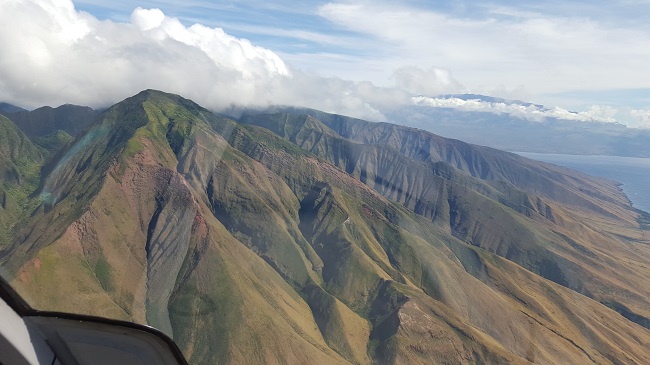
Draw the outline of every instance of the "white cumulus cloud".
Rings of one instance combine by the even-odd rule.
[[[138,6],[132,14],[130,22],[138,28],[147,36],[158,41],[164,41],[168,39],[172,39],[199,50],[209,57],[217,66],[238,71],[244,76],[249,79],[261,74],[289,76],[289,70],[279,56],[267,49],[252,45],[250,41],[236,38],[227,34],[220,28],[209,28],[199,24],[195,24],[187,28],[176,18],[166,17],[160,9],[143,9]]]
[[[650,109],[633,109],[628,113],[633,117],[633,121],[630,125],[631,127],[644,128],[650,128]]]
[[[18,1],[1,0],[0,21],[3,25],[0,35],[3,50],[0,54],[0,82],[4,99],[29,106],[70,102],[97,106],[109,102],[114,102],[146,88],[155,88],[197,97],[216,108],[239,100],[243,103],[252,103],[257,97],[254,85],[268,90],[277,78],[289,78],[290,74],[287,67],[278,56],[269,50],[251,45],[248,41],[232,37],[219,28],[209,28],[199,25],[185,27],[178,19],[166,16],[158,9],[137,9],[133,12],[130,24],[99,20],[86,13],[78,12],[69,0]]]
[[[145,9],[138,7],[132,14],[131,18],[131,22],[141,30],[148,30],[159,27],[165,19],[164,13],[159,9]]]
[[[334,78],[324,78],[291,69],[274,51],[254,45],[249,40],[233,37],[220,28],[212,28],[199,24],[185,26],[176,18],[167,16],[159,9],[135,8],[128,23],[101,21],[87,13],[77,11],[70,0],[0,0],[0,45],[0,100],[27,107],[72,103],[102,108],[148,88],[159,89],[188,97],[209,108],[219,110],[234,105],[262,107],[274,104],[300,105],[377,120],[384,119],[372,103],[409,101],[403,92],[378,87],[366,82],[352,82]]]
[[[435,95],[450,93],[460,93],[465,89],[460,83],[453,78],[451,72],[447,69],[432,67],[426,70],[413,66],[406,66],[398,69],[394,72],[392,77],[395,82],[397,87],[401,88],[414,94]]]

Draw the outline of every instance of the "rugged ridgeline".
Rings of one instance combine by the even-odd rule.
[[[9,119],[38,146],[42,148],[47,155],[52,156],[62,149],[78,135],[86,130],[93,122],[98,113],[91,108],[67,104],[54,108],[48,106],[39,108],[32,111],[28,111],[8,104],[0,105],[0,114],[4,114]]]
[[[626,278],[628,271],[636,272],[638,267],[636,257],[648,248],[648,234],[639,230],[639,213],[630,207],[628,200],[614,183],[595,178],[570,170],[530,160],[514,154],[443,138],[424,131],[385,123],[373,123],[307,109],[288,109],[277,113],[243,115],[241,122],[267,128],[305,149],[334,164],[390,199],[433,221],[464,242],[480,247],[514,262],[539,275],[594,299],[615,309],[628,318],[650,329],[649,286]],[[622,292],[632,306],[624,305],[616,299]]]
[[[491,150],[446,140],[423,132],[331,116],[288,114],[247,116],[242,121],[266,127],[247,125],[211,113],[182,97],[147,90],[104,111],[89,129],[47,162],[37,152],[28,165],[44,165],[36,184],[13,183],[28,192],[13,216],[8,216],[10,239],[1,243],[0,259],[5,275],[36,307],[109,316],[151,324],[172,335],[192,363],[256,364],[413,363],[565,363],[586,364],[647,363],[650,359],[650,330],[642,326],[648,316],[650,251],[629,204],[613,184]],[[17,166],[11,155],[2,154],[3,164]]]

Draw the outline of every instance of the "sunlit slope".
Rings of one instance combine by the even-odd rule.
[[[502,256],[548,279],[602,302],[645,327],[650,327],[649,284],[644,278],[650,275],[648,263],[650,234],[641,230],[637,222],[638,214],[614,183],[493,149],[471,145],[458,141],[445,139],[424,131],[388,124],[374,123],[308,110],[292,110],[282,113],[244,115],[242,122],[265,127],[334,164],[390,199],[431,220],[461,240]],[[619,302],[621,297],[626,298],[624,303]],[[319,116],[324,122],[311,115]]]
[[[243,125],[210,113],[187,99],[147,90],[108,109],[88,132],[81,136],[46,169],[32,200],[40,204],[26,226],[0,255],[15,285],[36,307],[110,316],[151,324],[174,336],[192,364],[310,364],[355,363],[362,364],[503,363],[644,363],[650,361],[650,332],[603,305],[528,270],[481,247],[470,244],[431,214],[416,214],[404,201],[388,199],[310,148],[303,148],[263,128]],[[535,233],[546,232],[542,222],[520,217],[497,201],[504,191],[441,165],[446,174],[460,174],[456,180],[435,180],[461,191],[482,191],[474,207],[486,210],[503,209],[513,221]],[[622,303],[628,303],[625,295],[613,294]],[[522,251],[533,246],[523,241]],[[414,159],[402,155],[405,164]]]

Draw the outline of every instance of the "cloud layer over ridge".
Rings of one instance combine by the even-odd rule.
[[[507,114],[519,118],[531,121],[538,122],[544,121],[548,118],[585,122],[589,122],[612,123],[616,121],[613,117],[618,111],[610,107],[605,107],[594,105],[587,111],[581,112],[573,112],[560,107],[546,108],[534,104],[520,103],[514,102],[510,103],[499,101],[488,101],[477,99],[463,99],[455,97],[430,97],[418,96],[412,98],[412,103],[417,106],[423,106],[437,108],[446,108],[472,112],[486,112],[496,114]]]

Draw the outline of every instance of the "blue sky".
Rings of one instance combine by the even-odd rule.
[[[124,25],[120,29],[127,33],[136,8],[160,10],[166,19],[179,21],[187,33],[193,24],[199,24],[214,32],[221,31],[226,35],[209,35],[225,44],[211,52],[223,52],[235,44],[257,47],[265,56],[255,56],[256,63],[269,55],[260,50],[265,48],[286,65],[294,79],[291,87],[299,94],[318,85],[327,84],[331,90],[325,97],[314,95],[312,101],[305,100],[303,104],[317,107],[313,100],[327,100],[323,108],[338,111],[381,102],[399,94],[395,89],[414,95],[471,92],[560,106],[572,110],[607,110],[614,109],[617,119],[650,119],[650,72],[646,72],[650,55],[650,0],[600,1],[362,1],[206,1],[202,0],[170,1],[76,0],[65,16],[55,15],[54,19],[80,18],[91,28],[83,36],[101,34],[105,38],[123,39],[109,35],[109,30]],[[195,37],[174,32],[181,28],[162,24],[166,37],[198,47],[216,62],[219,70],[211,70],[222,77],[224,70],[217,54],[206,51],[205,43]],[[260,89],[278,88],[278,81],[254,68],[255,79],[265,80]],[[110,56],[121,55],[143,45],[137,42],[128,46],[119,42]],[[238,65],[241,55],[230,60],[226,67],[250,76],[246,66]],[[337,93],[359,97],[355,100],[333,101]],[[152,56],[151,52],[137,55],[133,52],[131,61]],[[269,98],[268,103],[288,101],[291,95],[281,98]],[[4,2],[35,2],[35,0],[0,0]],[[66,3],[70,0],[43,0],[45,2]],[[148,29],[140,29],[147,38],[153,33]],[[156,14],[141,12],[139,16],[148,17]],[[360,115],[368,116],[374,112],[370,109]],[[592,108],[593,104],[609,108]],[[82,12],[90,13],[89,21]]]
[[[607,31],[630,29],[648,35],[650,28],[650,1],[644,0],[610,1],[375,1],[330,2],[324,1],[277,1],[269,2],[248,0],[230,1],[208,1],[200,0],[178,1],[129,1],[79,0],[74,2],[77,9],[89,12],[99,18],[127,22],[136,6],[144,8],[160,8],[166,15],[178,18],[186,25],[198,23],[212,27],[218,27],[235,36],[250,39],[253,43],[269,48],[278,53],[293,54],[310,53],[314,54],[329,53],[355,56],[361,54],[369,58],[378,52],[383,56],[391,53],[391,49],[378,47],[389,43],[382,41],[366,27],[352,27],[343,18],[325,10],[329,6],[361,5],[366,9],[374,9],[366,14],[368,23],[375,21],[369,16],[381,12],[384,17],[392,12],[428,13],[443,16],[447,21],[488,22],[510,24],[523,23],[528,20],[540,20],[588,23],[594,27]],[[434,48],[433,44],[421,44],[422,48]],[[587,41],[590,35],[584,32],[585,39],[575,39],[579,41]],[[453,68],[453,64],[439,66]],[[430,62],[445,62],[441,59]],[[375,20],[380,24],[381,17]]]

